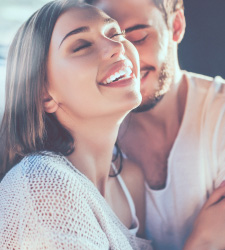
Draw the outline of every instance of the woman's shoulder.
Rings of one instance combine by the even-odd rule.
[[[88,198],[88,185],[88,181],[80,174],[75,169],[73,170],[66,158],[60,155],[48,152],[43,152],[39,153],[31,154],[25,157],[7,173],[0,184],[0,197],[8,200],[16,198],[21,207],[24,206],[37,208],[38,207],[40,211],[44,210],[52,204],[64,204],[63,207],[67,207],[71,203],[79,204],[83,206],[87,206]],[[81,197],[86,196],[86,200]]]
[[[22,170],[23,175],[29,177],[33,175],[38,175],[36,176],[40,177],[43,175],[51,177],[68,173],[73,172],[75,177],[76,169],[76,168],[71,166],[69,162],[63,155],[48,151],[40,151],[42,152],[33,153],[26,156],[15,166],[12,168],[18,168]]]
[[[13,183],[22,186],[26,189],[33,194],[33,190],[42,188],[42,192],[43,191],[48,189],[50,182],[52,187],[55,190],[59,188],[64,189],[68,189],[68,185],[65,183],[73,183],[73,186],[77,187],[81,184],[79,175],[76,169],[71,166],[64,156],[54,153],[45,151],[31,154],[26,156],[7,173],[1,182],[1,186],[5,185],[9,185]]]
[[[137,235],[141,237],[145,236],[144,235],[145,221],[145,194],[144,175],[140,167],[129,159],[124,159],[123,169],[122,170],[121,175],[131,195],[135,205],[136,211],[136,216],[138,217],[139,223],[139,229]]]
[[[123,161],[123,166],[122,170],[120,174],[131,195],[133,199],[135,204],[137,204],[143,196],[145,191],[144,180],[145,180],[144,175],[141,169],[137,164],[130,160],[126,158],[124,158]]]
[[[123,168],[121,172],[121,175],[123,179],[128,187],[132,188],[132,187],[137,185],[141,185],[142,186],[144,182],[144,176],[143,172],[139,166],[137,164],[130,160],[126,158],[124,159],[123,160]],[[135,185],[134,184],[135,181]]]

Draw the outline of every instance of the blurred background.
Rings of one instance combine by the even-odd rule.
[[[5,76],[6,64],[7,54],[8,48],[16,32],[23,22],[29,18],[32,13],[50,0],[0,0],[0,119],[1,121],[1,116],[3,112],[4,104],[4,86]]]
[[[179,53],[180,64],[181,68],[186,70],[211,76],[213,77],[219,75],[225,78],[225,0],[184,0],[186,21],[187,23],[186,32],[183,40],[179,46],[178,55]],[[7,51],[11,41],[17,30],[20,26],[31,14],[45,3],[49,2],[49,0],[0,0],[0,114],[2,110],[4,101],[4,90],[5,68],[7,56]]]
[[[183,40],[178,48],[179,48],[178,52],[180,61],[180,66],[184,69],[190,71],[207,75],[214,77],[214,76],[219,75],[225,78],[225,0],[184,0],[186,22],[187,24],[185,35]]]

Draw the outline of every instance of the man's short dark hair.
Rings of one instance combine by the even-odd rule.
[[[184,8],[183,0],[152,0],[153,2],[159,10],[163,13],[164,17],[165,20],[168,25],[168,20],[171,14],[172,14],[178,10]],[[93,0],[91,1],[94,2]]]
[[[165,20],[168,25],[168,20],[171,14],[172,14],[176,11],[184,8],[183,1],[184,0],[152,0],[152,1],[155,5],[163,14]],[[97,4],[98,0],[83,0],[85,3],[93,5]]]

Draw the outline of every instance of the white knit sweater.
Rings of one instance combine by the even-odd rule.
[[[123,250],[136,249],[152,249],[149,241],[139,239],[131,234],[127,228],[122,224],[106,202],[92,182],[76,169],[65,157],[48,152],[44,152],[40,154],[34,154],[26,157],[18,164],[9,171],[0,184],[0,249],[28,250],[40,250],[45,249],[52,250],[65,249],[63,250],[84,249],[94,250],[107,249]]]

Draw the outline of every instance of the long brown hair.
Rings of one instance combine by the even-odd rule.
[[[61,14],[70,8],[78,5],[77,0],[69,1],[61,0],[49,2],[31,16],[21,27],[18,31],[10,47],[7,61],[5,110],[0,129],[0,142],[1,146],[0,153],[0,175],[2,175],[25,156],[31,153],[46,150],[62,153],[64,155],[69,155],[74,149],[74,142],[73,138],[70,134],[57,120],[54,115],[46,113],[43,108],[43,95],[47,88],[46,84],[47,80],[46,65],[51,37],[56,21]]]

